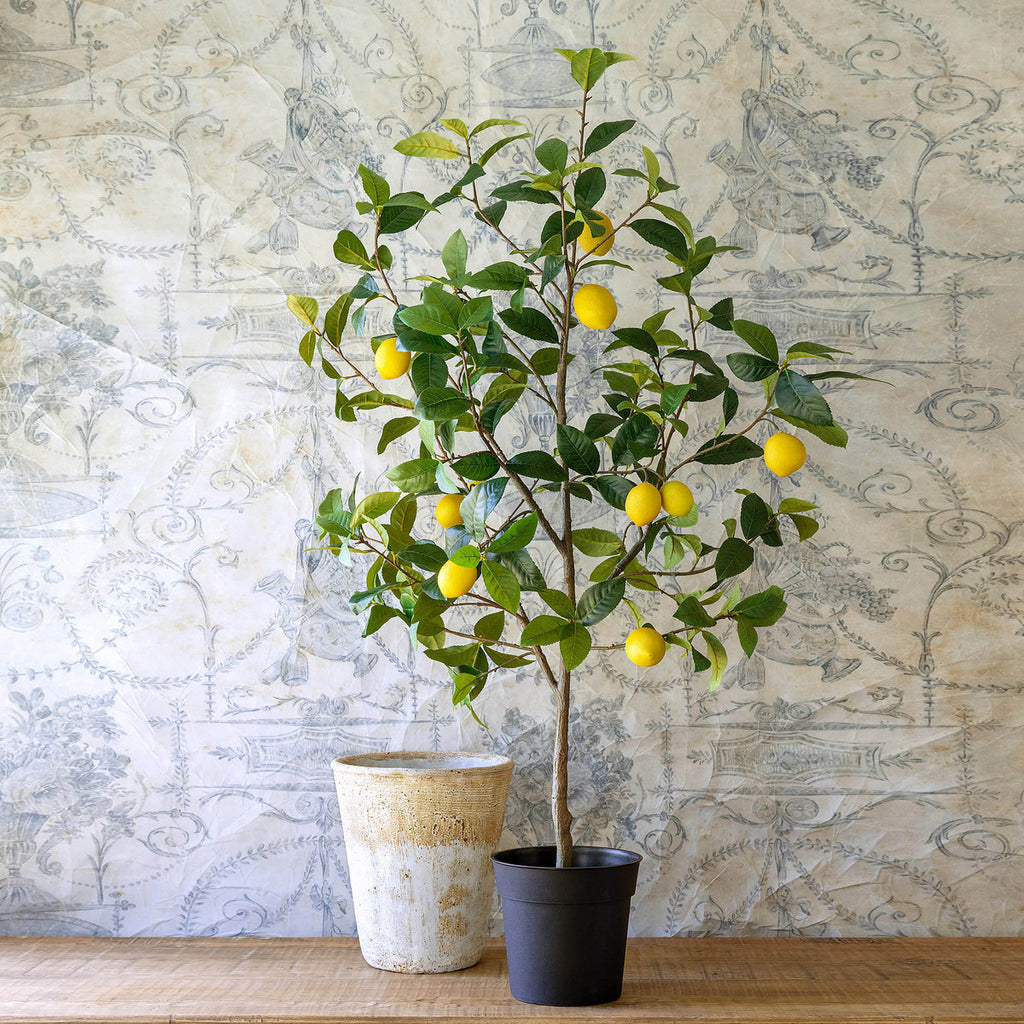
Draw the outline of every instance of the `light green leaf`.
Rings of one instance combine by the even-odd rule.
[[[602,51],[595,48],[586,48],[575,53],[571,60],[571,73],[573,78],[585,92],[589,92],[597,82],[603,74],[607,66],[607,59]]]
[[[505,612],[496,612],[483,616],[478,620],[473,629],[474,635],[482,639],[494,641],[499,639],[503,632],[505,624]]]
[[[360,163],[358,171],[365,192],[374,207],[381,207],[390,197],[390,187],[385,179],[364,165]]]
[[[468,138],[468,129],[466,124],[460,119],[454,117],[449,119],[441,119],[439,123],[450,130],[455,134],[462,138]]]
[[[448,276],[454,280],[462,277],[466,273],[468,254],[468,244],[461,230],[457,230],[449,237],[442,250],[442,261]]]
[[[340,262],[347,264],[365,267],[373,266],[368,257],[367,251],[362,241],[351,231],[346,229],[339,232],[334,243],[333,250],[336,259]]]
[[[540,591],[540,596],[550,608],[565,619],[572,619],[576,613],[572,603],[566,594],[560,591],[547,589]]]
[[[481,565],[485,587],[492,598],[500,605],[512,613],[516,613],[519,607],[521,587],[517,578],[509,569],[497,562],[485,559]]]
[[[579,623],[571,623],[565,627],[563,638],[562,638],[559,645],[563,663],[566,669],[570,671],[574,669],[584,661],[589,654],[592,646],[592,638],[585,626]]]
[[[288,309],[303,323],[311,327],[315,327],[319,311],[319,304],[315,298],[297,295],[289,295],[286,300]]]
[[[399,142],[394,146],[395,150],[403,155],[420,158],[433,159],[456,159],[464,155],[452,141],[437,133],[427,131],[415,134]]]
[[[401,463],[391,469],[385,474],[388,479],[403,491],[411,493],[418,493],[434,488],[438,463],[432,458],[420,458]]]
[[[599,528],[578,528],[572,532],[572,542],[575,547],[586,555],[593,557],[606,557],[611,555],[624,553],[624,543],[622,537],[618,534],[608,530]]]
[[[528,545],[534,538],[538,523],[538,518],[536,512],[531,512],[519,519],[515,520],[495,537],[488,546],[488,551],[492,553],[520,550]]]
[[[718,638],[710,632],[703,631],[702,635],[707,645],[707,657],[710,662],[711,674],[709,689],[713,691],[717,688],[723,676],[728,661],[726,649]]]

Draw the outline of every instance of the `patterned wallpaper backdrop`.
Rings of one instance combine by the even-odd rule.
[[[357,575],[310,548],[312,510],[327,488],[361,470],[367,483],[382,479],[369,430],[335,422],[329,387],[296,358],[297,326],[283,305],[289,291],[333,297],[343,278],[330,252],[335,231],[354,222],[359,162],[438,193],[450,169],[406,164],[391,145],[445,115],[476,119],[518,111],[542,135],[573,119],[574,88],[553,46],[599,46],[636,54],[601,83],[600,118],[636,117],[640,127],[613,154],[632,162],[642,141],[656,151],[698,228],[738,245],[703,294],[736,294],[741,316],[766,322],[783,338],[820,340],[850,351],[843,365],[893,382],[832,395],[852,437],[846,452],[815,444],[801,473],[761,487],[819,500],[827,528],[758,572],[789,590],[791,613],[713,694],[674,659],[643,673],[618,656],[587,661],[576,690],[573,802],[579,840],[620,844],[644,852],[633,926],[636,934],[1019,935],[1024,907],[1024,688],[1019,657],[1024,611],[1019,303],[1024,231],[1024,3],[1019,0],[715,0],[465,0],[162,0],[107,4],[71,0],[3,0],[0,36],[0,933],[352,935],[354,919],[328,761],[343,751],[457,747],[506,751],[517,763],[506,828],[509,845],[547,840],[549,694],[529,675],[496,680],[479,703],[489,732],[452,707],[444,669],[416,656],[399,627],[365,640],[342,595]],[[648,286],[656,254],[621,243],[638,275],[603,268],[629,322],[665,299]],[[453,228],[428,217],[403,254],[410,276]],[[514,445],[550,446],[552,417],[533,409],[513,422]],[[688,480],[706,512],[739,481],[724,471],[694,473]],[[474,262],[500,257],[468,219]],[[502,174],[531,165],[527,149],[513,149]],[[629,180],[617,179],[609,211],[625,209]],[[579,382],[574,398],[582,412],[595,393]]]

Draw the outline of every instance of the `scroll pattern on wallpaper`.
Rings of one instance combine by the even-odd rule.
[[[699,230],[739,247],[711,287],[783,338],[820,341],[845,350],[842,366],[884,380],[848,410],[849,449],[811,448],[808,466],[789,481],[762,481],[776,500],[797,493],[830,509],[821,533],[757,572],[787,590],[791,612],[713,694],[677,662],[639,674],[621,658],[584,666],[572,726],[579,756],[571,799],[580,841],[620,844],[645,854],[633,923],[638,934],[1018,934],[1024,905],[1020,639],[1024,606],[1019,499],[1022,379],[1017,310],[1022,258],[1024,7],[1019,0],[902,4],[887,0],[724,0],[711,10],[690,0],[471,0],[456,6],[403,0],[139,3],[120,11],[75,0],[8,0],[0,12],[0,494],[0,934],[353,934],[354,920],[328,761],[342,752],[462,746],[506,752],[517,762],[505,833],[509,845],[548,840],[548,694],[530,678],[502,678],[480,701],[486,732],[452,709],[447,682],[396,627],[367,639],[342,596],[360,576],[317,548],[311,510],[336,481],[381,477],[372,443],[333,419],[330,390],[299,361],[285,293],[332,296],[341,283],[330,247],[338,227],[355,225],[359,162],[441,192],[449,169],[405,166],[392,143],[447,116],[519,116],[542,136],[573,117],[574,85],[554,47],[596,45],[637,55],[601,93],[602,118],[635,117]],[[665,301],[649,287],[656,254],[621,243],[637,275],[601,269],[624,310]],[[550,448],[555,424],[545,409],[525,408],[512,425],[513,446]],[[686,480],[707,511],[739,484],[724,466]],[[428,220],[403,256],[406,276],[421,272],[446,234]],[[582,374],[571,397],[581,415],[594,401]],[[489,244],[476,221],[460,223],[476,253]],[[514,147],[502,174],[530,166],[531,153]],[[628,181],[616,178],[607,213],[626,205]],[[621,139],[616,157],[628,161],[639,142]],[[593,522],[619,528],[615,515],[593,509]]]

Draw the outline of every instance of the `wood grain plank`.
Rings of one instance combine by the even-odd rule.
[[[442,1020],[505,1024],[540,1018],[585,1024],[620,1020],[640,1024],[662,1024],[666,1021],[743,1024],[882,1024],[1003,1024],[1024,1022],[1024,939],[755,939],[630,939],[622,1000],[608,1006],[584,1008],[542,1008],[516,1002],[508,993],[503,943],[490,939],[481,963],[465,971],[443,975],[401,975],[378,971],[364,964],[354,939],[0,938],[0,1023],[5,1024],[157,1024],[250,1024],[368,1024],[382,1020],[413,1024]]]

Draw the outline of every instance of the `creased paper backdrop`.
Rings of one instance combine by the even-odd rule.
[[[360,576],[311,548],[314,505],[334,483],[382,481],[372,429],[335,422],[330,387],[297,359],[298,326],[283,307],[289,291],[330,298],[352,283],[330,254],[336,230],[355,224],[360,161],[434,194],[450,183],[448,167],[406,166],[393,142],[444,117],[519,116],[543,136],[571,124],[576,95],[556,46],[602,46],[638,56],[607,75],[591,113],[640,123],[609,155],[635,164],[642,141],[656,152],[698,229],[740,246],[704,285],[707,302],[734,293],[742,317],[767,322],[783,340],[810,339],[844,348],[843,366],[892,382],[828,392],[852,439],[846,452],[811,441],[808,465],[790,480],[760,480],[763,493],[818,500],[825,528],[758,565],[761,580],[786,587],[792,612],[713,694],[673,657],[642,673],[618,655],[588,660],[575,690],[573,804],[579,841],[619,844],[644,853],[632,927],[637,934],[1021,934],[1024,834],[1021,642],[1022,621],[1020,304],[1024,229],[1024,4],[1019,0],[917,1],[466,0],[109,2],[6,0],[0,25],[0,933],[352,935],[355,927],[328,760],[357,750],[457,747],[506,751],[517,763],[507,822],[508,845],[548,840],[549,691],[528,674],[496,680],[478,704],[489,732],[452,707],[445,671],[417,656],[396,624],[366,641],[343,595]],[[630,323],[666,300],[650,284],[659,259],[635,238],[616,251],[637,273],[603,270]],[[404,249],[402,274],[426,273],[453,225],[429,216]],[[687,476],[707,519],[742,480],[720,470]],[[555,424],[542,410],[524,411],[510,426],[514,446],[549,448]],[[502,256],[468,218],[473,265]],[[617,178],[605,209],[626,210],[630,180]],[[582,416],[597,390],[578,375],[572,399]],[[531,167],[527,149],[513,149],[500,175]],[[586,521],[621,529],[621,515],[593,508]],[[368,342],[352,338],[352,350],[370,367]]]

